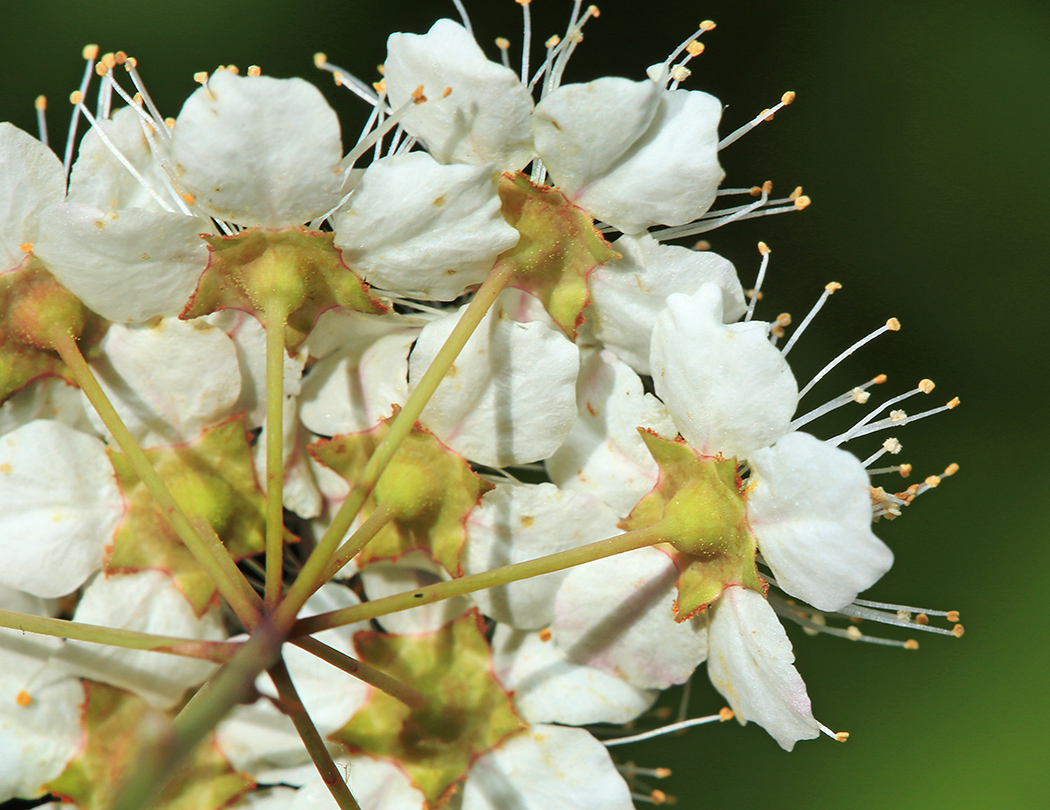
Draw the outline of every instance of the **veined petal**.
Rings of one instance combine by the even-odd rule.
[[[808,434],[796,432],[782,437],[773,447],[757,450],[749,458],[756,482],[748,497],[748,520],[756,536],[761,553],[772,570],[780,588],[822,610],[835,611],[853,601],[857,595],[875,583],[892,566],[893,553],[871,530],[870,479],[860,462],[850,453],[829,445]]]
[[[793,665],[794,657],[790,642],[780,622],[764,597],[755,591],[735,586],[727,589],[715,605],[710,623],[708,671],[712,683],[727,700],[741,724],[753,721],[762,726],[786,750],[791,750],[797,740],[815,738],[820,734],[804,683]]]
[[[497,623],[493,640],[494,670],[506,688],[514,691],[516,709],[530,723],[558,723],[572,725],[582,725],[594,723],[626,723],[634,719],[652,706],[659,694],[658,690],[638,688],[623,678],[599,668],[572,662],[560,647],[540,633],[526,633]]]
[[[676,594],[677,570],[669,557],[655,548],[643,548],[603,559],[572,569],[557,593],[555,608],[556,618],[551,628],[553,640],[571,661],[596,667],[623,678],[641,689],[661,689],[686,681],[707,655],[707,630],[701,619],[676,623],[672,607]]]
[[[531,95],[513,71],[488,59],[472,36],[460,24],[442,18],[424,35],[394,33],[389,37],[387,58],[384,64],[386,88],[390,102],[396,108],[407,102],[420,84],[428,100],[413,107],[402,120],[405,129],[426,142],[429,151],[439,162],[476,164],[494,163],[506,171],[520,170],[533,158],[532,135],[529,121],[533,108]],[[447,87],[452,93],[442,97]]]
[[[492,163],[480,166],[442,165],[425,153],[415,152],[382,159],[369,166],[348,205],[333,218],[336,246],[342,250],[344,261],[373,285],[416,299],[451,301],[482,282],[499,254],[517,244],[520,234],[502,218],[497,190],[499,171]]]
[[[478,759],[473,765],[463,788],[462,810],[634,810],[627,784],[616,770],[607,750],[588,731],[551,725],[539,725],[510,738]]]
[[[595,336],[640,374],[651,374],[649,362],[651,335],[658,314],[665,308],[667,297],[673,293],[693,294],[706,282],[717,284],[722,292],[724,321],[736,321],[746,310],[742,287],[732,263],[711,251],[698,251],[672,245],[663,245],[647,234],[637,236],[623,235],[611,245],[623,257],[596,268],[589,280],[595,324]]]
[[[5,563],[0,569],[0,583],[41,597],[61,596],[76,590],[102,563],[104,550],[125,510],[103,442],[95,437],[83,434],[61,423],[39,419],[5,435],[0,441],[0,546]]]
[[[555,181],[571,195],[581,192],[587,185],[605,175],[647,131],[660,105],[662,89],[655,81],[647,80],[637,82],[617,77],[604,77],[591,82],[562,85],[538,103],[532,119],[532,125],[537,151]]]
[[[40,239],[33,251],[61,283],[95,312],[114,322],[143,321],[159,315],[176,315],[184,308],[208,262],[207,248],[198,233],[205,228],[201,220],[172,213],[158,213],[137,209],[108,212],[92,206],[74,203],[64,203],[47,208],[40,219]]]
[[[264,76],[238,76],[229,71],[217,71],[184,104],[173,131],[173,157],[181,185],[194,196],[196,204],[217,218],[243,225],[273,228],[300,225],[325,212],[338,203],[342,184],[342,149],[338,119],[317,88],[298,78],[280,79]]]
[[[480,504],[467,518],[467,541],[460,561],[466,574],[477,573],[559,552],[623,533],[617,527],[618,515],[591,495],[560,489],[552,484],[545,483],[536,485],[497,484],[496,488],[483,496]],[[562,571],[476,592],[473,597],[484,615],[519,629],[540,629],[554,620],[554,595],[568,572]]]
[[[711,207],[724,174],[717,159],[718,129],[722,106],[718,99],[700,91],[660,91],[658,105],[647,126],[623,152],[613,155],[621,145],[621,138],[614,136],[616,148],[608,151],[596,145],[620,127],[618,122],[586,132],[592,107],[605,94],[595,94],[590,104],[580,108],[579,143],[568,150],[557,136],[544,139],[537,134],[538,153],[546,164],[552,159],[556,168],[563,149],[570,155],[583,154],[586,148],[597,149],[608,158],[601,172],[598,159],[567,162],[565,180],[555,168],[550,169],[553,179],[564,186],[568,196],[599,219],[626,233],[638,233],[654,225],[680,225],[694,220]],[[647,111],[644,105],[638,111],[625,113],[626,134],[636,132]],[[629,94],[645,97],[640,90]]]
[[[665,402],[685,440],[703,454],[745,457],[758,448],[770,445],[786,433],[797,404],[797,385],[785,358],[767,339],[767,324],[756,322],[723,324],[723,295],[720,287],[707,283],[691,296],[674,294],[667,298],[667,307],[657,318],[653,332],[650,359],[656,393]]]
[[[149,571],[111,576],[99,575],[86,587],[73,619],[83,623],[207,641],[219,641],[226,637],[218,613],[214,609],[198,618],[190,604],[167,575],[159,571]],[[55,661],[72,674],[113,685],[134,692],[153,705],[167,710],[181,701],[187,688],[202,683],[217,667],[215,663],[190,657],[166,655],[154,652],[121,648],[69,640],[55,657]]]
[[[470,460],[499,467],[545,459],[560,445],[576,417],[575,386],[579,365],[579,350],[560,333],[537,321],[521,324],[507,316],[498,300],[466,343],[451,372],[447,374],[421,416],[421,422],[443,442]],[[461,308],[457,313],[428,324],[421,333],[409,361],[410,389],[419,381],[466,308]]]
[[[204,428],[219,423],[230,415],[241,389],[240,372],[234,344],[224,332],[202,321],[186,322],[169,317],[149,326],[112,326],[102,342],[102,355],[93,363],[99,382],[133,435],[144,446],[177,444],[193,438]],[[101,420],[91,411],[89,417],[100,432],[105,432]]]
[[[0,127],[0,272],[5,272],[15,267],[26,258],[20,245],[37,242],[39,216],[45,208],[61,201],[65,193],[65,180],[61,162],[52,151],[35,138],[7,122],[1,122]]]
[[[553,482],[561,487],[590,493],[615,510],[620,517],[625,517],[657,481],[658,468],[637,430],[639,426],[647,427],[668,438],[675,436],[677,430],[663,403],[644,391],[641,379],[626,364],[619,361],[609,352],[591,352],[584,354],[576,392],[579,411],[578,416],[564,442],[545,464]]]

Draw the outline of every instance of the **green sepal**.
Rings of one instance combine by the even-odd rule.
[[[186,444],[148,449],[144,453],[189,518],[206,520],[214,529],[235,560],[264,550],[265,526],[265,498],[256,480],[251,449],[242,416],[201,432],[200,436]],[[158,569],[170,575],[200,617],[213,602],[218,592],[211,578],[170,527],[124,455],[110,450],[109,454],[126,507],[125,516],[115,533],[103,567],[108,573]]]
[[[43,788],[86,810],[109,810],[126,778],[133,778],[145,746],[144,736],[170,726],[170,718],[134,694],[99,683],[85,681],[86,700],[82,710],[83,747],[62,773]],[[256,784],[248,775],[235,771],[212,741],[199,746],[150,810],[217,810],[230,804]]]
[[[394,519],[380,531],[356,558],[360,567],[377,560],[397,559],[414,548],[425,551],[453,577],[461,575],[460,557],[466,537],[465,520],[484,494],[494,487],[474,473],[464,458],[440,442],[433,434],[416,423],[397,451],[362,511],[362,518],[368,518],[377,503],[393,511]],[[318,441],[310,445],[309,451],[316,460],[332,469],[353,486],[388,430],[399,409],[395,413],[371,430]]]
[[[54,350],[50,332],[56,327],[78,339],[82,352],[89,355],[101,340],[110,323],[92,312],[58,282],[38,259],[31,255],[16,268],[0,276],[0,402],[4,401],[35,379],[46,376],[57,376],[71,384],[75,383],[65,364]]]
[[[384,314],[388,308],[368,294],[368,287],[342,260],[341,251],[333,244],[334,234],[312,231],[298,227],[279,230],[249,229],[232,236],[202,236],[209,248],[209,262],[192,297],[179,318],[190,319],[222,309],[235,309],[249,312],[266,325],[265,311],[275,306],[287,314],[286,348],[294,352],[305,340],[322,312],[337,307],[372,314]]]
[[[430,809],[448,802],[466,776],[471,764],[481,755],[499,745],[505,739],[528,728],[515,712],[511,698],[493,674],[490,647],[484,636],[481,615],[473,609],[432,634],[394,635],[370,631],[359,632],[353,637],[360,659],[426,695],[427,702],[415,709],[374,688],[364,706],[329,739],[369,755],[392,759],[425,795]]]
[[[626,531],[658,526],[679,572],[678,597],[674,604],[675,621],[681,622],[692,618],[718,598],[725,588],[736,585],[765,593],[765,586],[756,569],[756,541],[747,521],[746,500],[737,471],[736,460],[700,455],[681,439],[665,439],[649,429],[638,429],[659,468],[659,478],[655,486],[620,524]]]
[[[583,318],[583,311],[589,302],[587,279],[594,267],[620,257],[595,228],[589,215],[570,201],[559,190],[533,184],[523,173],[503,175],[499,185],[503,216],[521,235],[518,244],[498,257],[498,264],[512,265],[515,271],[508,286],[520,288],[537,297],[560,328],[574,341]]]

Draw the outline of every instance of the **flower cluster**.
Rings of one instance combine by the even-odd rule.
[[[797,417],[803,395],[785,357],[835,285],[780,348],[788,321],[754,317],[770,251],[762,244],[759,280],[747,294],[732,263],[708,249],[670,243],[740,219],[806,207],[801,191],[774,201],[768,185],[725,190],[717,153],[795,98],[792,94],[721,140],[719,99],[682,87],[709,21],[644,76],[566,83],[566,66],[595,10],[576,7],[564,36],[550,38],[540,67],[529,70],[530,4],[520,0],[526,21],[521,71],[486,56],[464,21],[440,20],[425,34],[392,34],[381,81],[370,86],[318,56],[318,64],[372,107],[364,133],[346,154],[336,114],[310,83],[226,67],[204,76],[175,119],[162,117],[128,55],[87,52],[88,72],[72,103],[90,128],[64,166],[43,141],[0,123],[0,554],[0,624],[38,635],[0,631],[0,738],[0,799],[48,795],[77,807],[319,807],[625,810],[647,792],[610,754],[618,726],[645,716],[664,689],[688,682],[701,664],[729,708],[676,726],[733,718],[760,724],[784,748],[831,731],[816,719],[781,618],[815,631],[868,639],[851,620],[866,619],[954,635],[927,622],[946,613],[857,600],[891,567],[892,554],[871,528],[941,480],[935,476],[896,495],[872,486],[879,456],[901,449],[892,437],[863,463],[839,445],[958,404],[910,415],[892,407],[934,387],[927,379],[828,440],[801,429],[832,409],[866,401],[879,377]],[[88,79],[100,76],[94,113],[86,105]],[[746,205],[715,207],[733,194],[750,197]]]

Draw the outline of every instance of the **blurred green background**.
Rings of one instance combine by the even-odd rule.
[[[1048,568],[1047,369],[1047,189],[1050,185],[1050,4],[1036,0],[813,1],[666,0],[653,13],[632,2],[606,2],[569,70],[570,82],[610,73],[639,78],[706,17],[718,23],[687,87],[713,92],[726,104],[724,133],[794,89],[797,104],[723,153],[728,186],[746,186],[769,179],[784,193],[800,183],[815,202],[805,213],[742,223],[711,234],[712,246],[736,262],[747,287],[757,267],[756,240],[765,239],[774,251],[760,317],[790,311],[798,321],[830,279],[845,285],[791,355],[796,374],[805,380],[831,356],[893,314],[905,327],[859,352],[805,403],[806,407],[883,371],[891,376],[884,395],[906,390],[924,376],[938,382],[932,405],[960,395],[963,407],[898,433],[919,478],[958,461],[962,472],[912,506],[902,519],[876,527],[898,556],[895,567],[867,597],[962,611],[965,638],[921,637],[922,650],[913,653],[791,633],[819,720],[853,734],[846,746],[819,739],[785,754],[760,729],[732,724],[702,728],[671,740],[618,749],[642,765],[669,765],[676,775],[661,785],[686,808],[762,805],[777,808],[1050,808],[1047,624],[1041,578]],[[313,75],[342,115],[348,143],[364,119],[363,106],[311,67],[315,50],[371,80],[391,30],[423,32],[436,17],[453,14],[451,1],[311,2],[188,0],[168,3],[42,1],[2,4],[0,39],[7,66],[0,79],[1,115],[34,132],[33,98],[49,95],[53,140],[65,129],[66,97],[79,81],[81,45],[91,42],[133,54],[164,114],[176,115],[197,71],[223,63],[260,64],[270,76]],[[520,9],[510,0],[468,1],[480,39],[487,45],[500,33],[520,43]],[[534,0],[537,40],[564,28],[570,0]],[[712,713],[723,704],[700,674],[693,699],[694,713]],[[879,442],[871,437],[850,449],[864,457]],[[831,421],[813,428],[823,436],[837,431]]]

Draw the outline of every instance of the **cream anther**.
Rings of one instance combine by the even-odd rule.
[[[889,418],[892,421],[899,421],[907,419],[907,413],[902,409],[898,409],[890,411]]]
[[[882,445],[884,450],[891,455],[895,455],[901,452],[902,446],[898,439],[890,437],[886,439]]]
[[[864,404],[870,399],[870,392],[864,390],[858,387],[851,390],[850,394],[853,401],[859,404]]]
[[[669,75],[674,82],[682,82],[691,75],[692,71],[681,65],[675,65],[670,70]]]
[[[852,640],[859,640],[863,634],[860,630],[856,625],[852,625],[845,629],[847,634]]]

